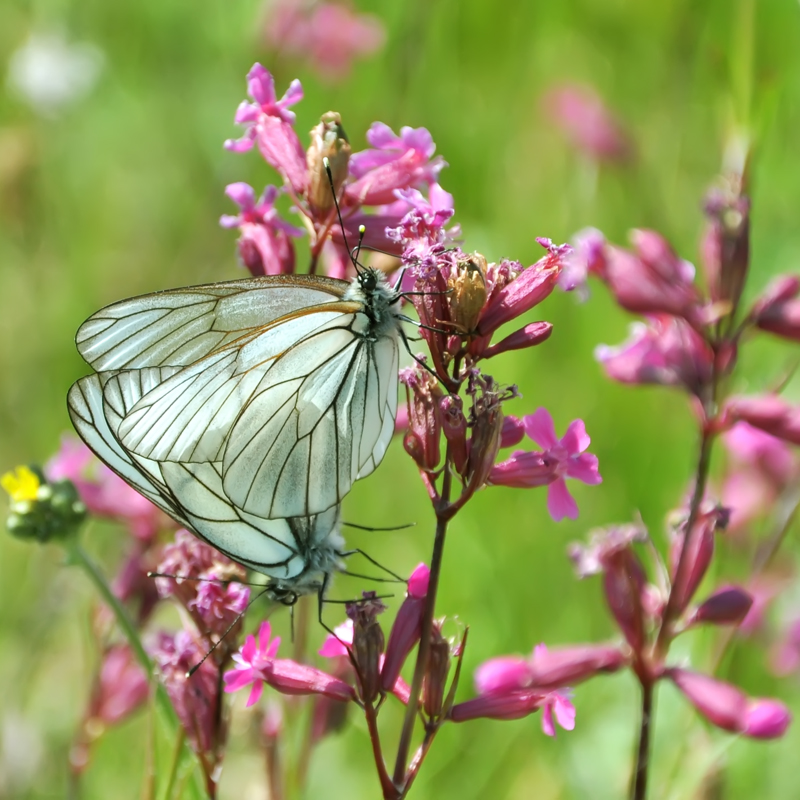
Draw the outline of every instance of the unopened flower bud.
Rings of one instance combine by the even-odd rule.
[[[617,671],[628,663],[628,659],[617,647],[601,645],[585,645],[570,647],[549,649],[540,653],[536,653],[531,664],[531,685],[539,690],[554,689],[580,682],[600,673],[609,673]]]
[[[323,114],[320,123],[311,130],[311,144],[307,150],[308,182],[306,197],[310,207],[318,215],[323,215],[334,207],[334,192],[337,196],[347,176],[351,148],[338,113],[333,111]],[[325,166],[325,158],[330,169],[333,186],[332,190]]]
[[[647,586],[646,574],[640,561],[631,547],[619,550],[607,559],[603,580],[604,590],[609,608],[627,641],[635,651],[640,652],[645,644],[644,594]]]
[[[378,614],[385,610],[385,605],[377,599],[374,592],[364,592],[362,601],[347,604],[347,616],[354,622],[353,643],[353,655],[357,664],[360,681],[361,698],[365,702],[371,702],[377,698],[381,691],[380,674],[380,663],[384,648],[384,635],[377,618]]]
[[[794,341],[800,340],[800,300],[797,296],[800,291],[800,277],[793,275],[784,275],[773,280],[760,297],[755,302],[751,313],[751,317],[761,329]]]
[[[765,698],[750,701],[745,714],[743,734],[752,738],[763,739],[773,739],[783,736],[792,720],[792,714],[784,704],[775,700]]]
[[[443,393],[435,378],[421,368],[409,368],[400,371],[400,381],[406,386],[408,403],[409,426],[404,438],[404,447],[422,470],[434,470],[439,463],[440,455],[441,415],[439,409],[439,403]]]
[[[699,515],[686,543],[684,539],[687,535],[685,528],[675,536],[671,550],[674,608],[679,613],[685,609],[694,595],[709,567],[714,551],[714,531],[725,527],[728,516],[727,511],[719,506]],[[677,565],[682,558],[684,562],[682,584],[678,585]]]
[[[740,623],[748,613],[753,603],[753,596],[740,587],[731,586],[719,589],[709,597],[697,608],[692,617],[692,623],[708,623],[722,625],[734,625]]]
[[[515,720],[527,716],[541,708],[547,698],[547,694],[534,691],[525,691],[506,694],[496,694],[480,696],[453,706],[447,717],[454,722],[462,722],[480,718],[487,718],[499,720]]]
[[[440,400],[440,407],[442,422],[442,429],[450,448],[451,457],[456,470],[460,475],[464,475],[467,467],[468,457],[467,434],[467,422],[463,410],[463,401],[458,395],[447,395]]]
[[[419,564],[409,579],[407,596],[399,608],[390,632],[384,663],[381,672],[381,685],[385,691],[391,691],[396,683],[406,658],[420,638],[421,632],[421,623],[427,594],[430,569],[424,564]]]
[[[708,196],[705,209],[709,222],[702,242],[701,251],[712,299],[730,304],[731,311],[737,307],[746,278],[749,264],[749,198],[740,194],[741,180],[732,179],[724,189],[713,190]]]
[[[423,684],[423,707],[429,718],[434,718],[441,714],[450,663],[450,643],[441,635],[441,622],[437,622],[432,626],[427,667]]]
[[[490,358],[505,352],[535,346],[545,341],[550,337],[553,328],[552,323],[541,321],[529,324],[509,335],[496,344],[490,346],[481,354],[485,358]]]
[[[459,260],[456,265],[448,280],[449,293],[450,319],[457,327],[458,332],[468,334],[474,331],[481,312],[486,302],[487,296],[486,280],[487,262],[484,256],[476,252]]]
[[[800,444],[800,407],[791,405],[781,398],[775,395],[751,397],[733,397],[726,403],[723,414],[730,423],[740,420],[747,422],[752,426],[783,440],[796,444]]]

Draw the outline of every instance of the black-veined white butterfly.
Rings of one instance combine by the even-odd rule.
[[[299,594],[319,588],[319,577],[336,569],[342,550],[339,504],[355,480],[372,472],[383,457],[393,432],[397,401],[399,312],[394,308],[398,295],[377,271],[362,268],[352,282],[312,276],[269,276],[161,292],[116,303],[97,312],[80,327],[76,339],[79,352],[98,373],[79,380],[69,391],[68,406],[76,430],[91,449],[121,477],[175,519],[238,562],[272,577],[279,590]]]

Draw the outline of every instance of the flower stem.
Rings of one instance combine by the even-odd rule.
[[[650,680],[643,680],[641,684],[642,688],[642,700],[641,717],[637,755],[631,790],[631,800],[644,800],[646,796],[650,753],[650,739],[654,683]]]
[[[88,553],[77,542],[68,547],[69,563],[79,565],[100,595],[105,604],[110,608],[133,653],[148,676],[152,676],[154,672],[153,664],[143,646],[137,630],[127,611],[113,592],[101,570]],[[178,736],[183,729],[164,686],[161,682],[156,680],[154,694],[156,703],[163,717],[167,722],[173,735]],[[184,756],[190,755],[196,766],[197,760],[183,736],[182,745]]]
[[[417,711],[419,698],[428,660],[431,634],[448,521],[453,516],[449,512],[449,501],[452,479],[450,464],[450,450],[448,446],[445,462],[444,474],[440,501],[436,506],[437,523],[430,569],[430,576],[422,620],[420,640],[411,688],[398,747],[393,778],[395,786],[399,787],[403,785]]]
[[[371,701],[364,704],[364,710],[373,751],[373,754],[383,794],[384,800],[396,800],[399,796],[398,790],[392,781],[388,773],[382,752],[379,733],[377,726],[377,717],[375,709]]]

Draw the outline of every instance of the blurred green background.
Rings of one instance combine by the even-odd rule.
[[[771,276],[800,265],[800,149],[800,8],[795,0],[767,0],[756,7],[727,0],[654,2],[627,0],[485,3],[478,0],[360,0],[359,9],[376,13],[388,28],[386,47],[333,86],[302,64],[273,63],[262,38],[264,7],[256,0],[221,3],[163,0],[4,0],[0,5],[0,70],[5,79],[13,54],[36,32],[95,47],[81,52],[98,77],[74,103],[33,107],[7,80],[0,88],[0,469],[49,458],[69,425],[64,398],[70,383],[88,371],[73,348],[74,331],[89,314],[113,300],[162,288],[244,276],[236,262],[233,235],[217,226],[218,215],[233,211],[222,189],[238,179],[260,187],[274,176],[258,157],[223,151],[253,61],[276,70],[279,95],[293,76],[301,78],[307,96],[296,109],[301,137],[329,108],[340,111],[355,151],[365,146],[364,133],[372,122],[428,127],[448,164],[440,182],[453,193],[467,248],[532,264],[541,254],[536,235],[563,241],[590,224],[620,242],[634,226],[653,226],[668,236],[683,256],[695,262],[702,195],[718,170],[734,121],[759,132],[754,171],[751,297]],[[605,483],[598,487],[574,486],[581,519],[554,524],[545,511],[545,491],[483,491],[451,525],[438,610],[471,627],[465,675],[489,656],[614,636],[597,581],[576,582],[564,549],[590,529],[641,513],[660,543],[665,515],[683,496],[695,457],[692,419],[683,396],[669,390],[624,388],[603,378],[591,355],[596,344],[623,340],[629,320],[596,284],[588,304],[559,293],[530,315],[556,324],[552,340],[538,349],[497,359],[496,378],[519,384],[523,396],[510,411],[524,415],[542,404],[552,411],[559,433],[577,416],[585,420]],[[69,745],[86,700],[95,659],[88,622],[95,597],[82,574],[65,567],[58,548],[29,546],[0,536],[0,796],[19,798],[65,798]],[[411,795],[418,798],[617,798],[625,794],[638,715],[636,686],[627,674],[577,687],[577,729],[552,740],[542,735],[538,716],[511,723],[485,721],[443,729]],[[692,797],[698,775],[717,764],[724,798],[800,797],[797,727],[780,743],[754,743],[711,731],[668,686],[658,694],[651,797]],[[348,535],[389,567],[406,573],[429,554],[433,519],[416,472],[397,440],[375,477],[358,485],[345,502],[346,518],[370,526],[417,522],[411,531]],[[595,87],[635,142],[635,155],[627,164],[597,163],[567,144],[540,102],[547,89],[566,80]],[[314,758],[307,797],[370,798],[379,794],[361,719],[322,744]],[[138,798],[148,719],[141,713],[102,738],[81,787],[83,798]],[[740,646],[726,672],[753,695],[775,694],[797,710],[800,693],[796,679],[776,681],[766,669],[767,640]],[[224,798],[263,798],[262,761],[242,723],[235,725],[220,791]],[[782,371],[793,350],[770,341],[745,354],[737,388],[757,391]],[[111,574],[126,546],[125,536],[113,526],[94,526],[85,541]],[[680,644],[675,655],[701,666],[713,640],[709,634]],[[742,565],[725,557],[718,577],[732,578]],[[791,604],[791,594],[776,611],[775,623]],[[783,554],[791,564],[794,535]],[[342,580],[339,596],[355,589]]]

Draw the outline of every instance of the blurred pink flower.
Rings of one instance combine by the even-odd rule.
[[[722,440],[729,454],[731,468],[727,476],[721,492],[722,503],[731,510],[731,527],[738,528],[769,509],[797,472],[798,463],[790,447],[783,441],[744,422],[738,422],[722,435]]]
[[[308,60],[320,77],[332,83],[348,76],[353,61],[375,53],[382,47],[385,41],[385,31],[382,23],[375,15],[356,13],[346,3],[323,2],[307,2],[303,0],[278,0],[269,9],[265,30],[265,41],[279,55],[287,55]]]
[[[540,408],[533,414],[523,418],[526,435],[545,450],[539,452],[515,451],[509,459],[495,465],[489,476],[489,484],[524,488],[548,485],[548,510],[554,520],[559,521],[565,517],[575,520],[578,516],[578,508],[566,485],[565,479],[570,476],[592,486],[603,482],[599,474],[597,457],[585,451],[591,442],[582,420],[573,420],[562,439],[557,438],[551,415],[546,409]]]
[[[82,500],[91,514],[101,517],[106,517],[122,521],[136,538],[145,541],[152,539],[160,530],[176,528],[177,524],[97,459],[88,447],[75,437],[63,436],[58,453],[45,465],[44,472],[49,481],[68,479],[75,485]]]
[[[91,699],[88,717],[93,721],[108,725],[116,723],[124,719],[145,702],[149,693],[148,677],[127,645],[113,645],[105,652],[96,686]]]
[[[623,128],[594,89],[574,84],[565,84],[551,89],[544,97],[544,109],[554,124],[571,144],[591,158],[598,160],[621,161],[631,156],[632,147],[630,140]]]

